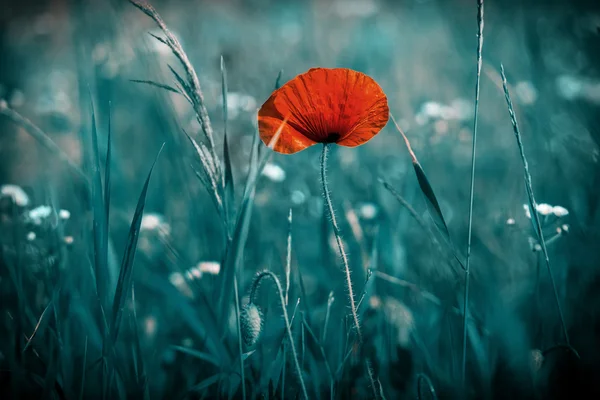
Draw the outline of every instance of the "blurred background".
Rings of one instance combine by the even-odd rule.
[[[600,365],[599,231],[600,171],[600,3],[589,1],[509,1],[486,3],[473,225],[471,314],[480,322],[469,335],[469,370],[474,394],[526,396],[538,385],[558,396],[564,387],[599,391],[592,378]],[[168,393],[179,381],[197,381],[203,370],[186,359],[184,379],[164,370],[176,357],[165,355],[171,344],[182,345],[190,334],[175,321],[167,301],[144,291],[144,270],[159,274],[186,296],[189,288],[180,282],[194,267],[210,286],[224,253],[221,222],[208,195],[189,167],[197,158],[184,133],[201,129],[183,96],[131,81],[148,80],[172,84],[169,66],[180,67],[168,48],[147,33],[162,35],[152,20],[125,1],[6,1],[0,16],[0,100],[7,106],[34,122],[77,164],[91,174],[84,149],[90,135],[92,106],[96,113],[100,154],[106,153],[109,114],[112,130],[111,254],[120,260],[138,196],[149,168],[162,143],[166,143],[150,184],[136,263],[136,289],[143,304],[137,312],[150,371],[163,378],[152,381],[154,393]],[[270,95],[280,70],[282,83],[314,66],[351,68],[372,76],[388,95],[390,111],[406,133],[434,189],[458,252],[464,257],[466,251],[477,37],[476,2],[461,0],[347,0],[315,1],[225,0],[174,1],[151,1],[180,42],[197,71],[215,131],[216,148],[221,149],[223,124],[220,60],[223,56],[228,76],[228,136],[238,201],[246,178],[257,110]],[[445,247],[431,241],[429,217],[403,141],[391,123],[366,145],[353,149],[334,147],[328,169],[331,191],[354,274],[356,291],[361,294],[368,268],[377,272],[370,278],[364,322],[379,359],[382,385],[392,398],[412,391],[417,373],[430,374],[438,391],[452,398],[460,373],[460,315],[463,275]],[[273,155],[258,181],[250,231],[245,247],[241,290],[246,290],[255,270],[266,268],[283,275],[289,210],[293,209],[293,275],[301,271],[306,301],[320,322],[333,291],[336,327],[344,317],[347,300],[329,221],[325,218],[319,178],[319,145],[293,156]],[[0,183],[3,195],[17,203],[14,185],[21,187],[22,208],[29,216],[52,203],[68,250],[63,267],[71,271],[87,268],[90,249],[91,210],[85,189],[68,167],[13,121],[0,114]],[[504,64],[516,112],[547,238],[549,254],[573,347],[579,351],[582,360],[552,360],[560,367],[537,368],[542,352],[562,340],[550,281],[524,205],[527,201],[522,166],[502,90],[500,63]],[[31,314],[38,318],[53,291],[38,288],[54,281],[43,272],[48,230],[44,223],[24,232],[34,250],[30,280]],[[391,184],[424,222],[426,229],[377,181],[381,177]],[[10,280],[2,270],[3,308],[10,309]],[[3,315],[2,335],[10,335],[11,325]],[[394,327],[400,334],[391,334],[378,321]],[[8,349],[1,348],[0,365]],[[260,371],[260,361],[250,361]]]

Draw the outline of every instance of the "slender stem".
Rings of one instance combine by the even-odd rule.
[[[501,74],[503,83],[503,87],[510,117],[522,161],[523,162],[525,183],[530,205],[530,212],[542,250],[545,259],[545,263],[549,274],[558,311],[566,344],[570,347],[570,341],[561,305],[553,272],[550,264],[548,252],[538,212],[537,213],[536,203],[532,186],[531,176],[529,171],[528,164],[525,154],[520,131],[508,89],[508,85],[505,74],[503,65],[501,65]]]
[[[240,313],[238,285],[236,276],[234,276],[234,286],[235,302],[236,316],[238,339],[238,347],[240,358],[240,369],[242,392],[242,396],[244,400],[246,399],[245,375],[244,368],[243,350],[242,343],[242,338],[240,322]]]
[[[470,280],[470,262],[472,238],[472,220],[474,197],[474,188],[476,157],[476,149],[479,105],[480,89],[480,82],[482,63],[483,29],[484,22],[483,15],[484,11],[483,4],[483,0],[477,0],[478,10],[477,18],[478,26],[477,66],[473,128],[472,153],[469,203],[468,224],[468,238],[465,271],[464,303],[463,306],[463,327],[462,350],[462,361],[461,378],[463,393],[465,393],[466,377],[466,359],[467,337],[467,327]]]
[[[357,309],[354,296],[348,259],[342,242],[340,230],[338,226],[331,200],[331,198],[327,182],[326,175],[327,158],[329,149],[329,144],[325,143],[323,147],[321,159],[321,179],[323,187],[323,192],[326,202],[328,212],[331,219],[336,241],[343,263],[346,277],[347,287],[353,321],[357,334],[360,346],[363,342],[363,337],[358,318]],[[373,371],[371,367],[370,361],[367,357],[365,361],[365,366],[367,370],[371,384],[375,394],[375,398],[377,398],[375,386],[375,380]]]
[[[256,292],[261,280],[266,277],[272,278],[277,288],[283,313],[284,320],[292,353],[295,366],[305,400],[309,398],[307,392],[299,362],[297,353],[291,331],[291,327],[285,303],[284,294],[281,284],[277,276],[272,271],[261,271],[254,280],[250,293],[250,303],[253,303]]]
[[[347,255],[343,246],[340,232],[332,204],[326,177],[326,171],[327,159],[329,148],[329,144],[325,143],[323,146],[321,161],[321,177],[323,188],[323,192],[325,199],[328,212],[331,219],[337,245],[343,262],[346,278],[348,294],[350,302],[352,316],[359,341],[362,345],[363,340],[362,333],[359,322],[355,302],[351,279],[351,275]]]

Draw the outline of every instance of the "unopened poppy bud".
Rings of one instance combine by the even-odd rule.
[[[249,303],[242,308],[240,316],[240,324],[242,337],[245,344],[250,347],[256,343],[262,331],[262,314],[259,308],[254,303]]]

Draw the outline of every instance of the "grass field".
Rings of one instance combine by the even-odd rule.
[[[521,2],[349,0],[316,1],[224,0],[91,3],[61,0],[7,5],[0,25],[0,398],[271,399],[275,398],[478,399],[600,398],[600,295],[600,215],[600,128],[600,6],[585,2]],[[348,68],[370,75],[386,93],[392,119],[370,142],[355,148],[319,144],[292,156],[275,153],[258,138],[257,111],[274,91],[311,67]]]

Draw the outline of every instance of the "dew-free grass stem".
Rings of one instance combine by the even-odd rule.
[[[467,327],[470,280],[470,265],[472,238],[472,221],[474,197],[475,165],[476,167],[476,151],[480,87],[480,83],[482,64],[483,31],[484,21],[484,13],[483,0],[477,0],[478,11],[477,16],[478,29],[477,62],[474,114],[473,123],[473,134],[471,160],[470,192],[469,197],[468,228],[467,253],[464,272],[465,272],[464,300],[463,309],[463,325],[462,348],[462,359],[461,378],[463,394],[466,392],[466,359],[467,337]]]
[[[273,272],[267,270],[259,273],[254,280],[250,291],[249,302],[253,303],[258,288],[262,279],[265,278],[271,278],[275,284],[279,295],[281,307],[282,307],[284,320],[288,336],[290,349],[292,352],[294,362],[304,399],[309,399],[307,392],[298,357],[291,330],[290,322],[285,304],[284,292],[279,279]]]
[[[507,104],[510,118],[524,168],[524,174],[525,182],[529,203],[532,222],[534,223],[539,242],[542,248],[542,250],[552,286],[566,344],[570,347],[570,341],[559,297],[553,272],[550,263],[545,239],[537,209],[537,204],[535,200],[532,185],[531,175],[529,171],[528,164],[525,154],[520,132],[513,105],[509,92],[503,65],[501,63],[501,73],[505,97]]]

